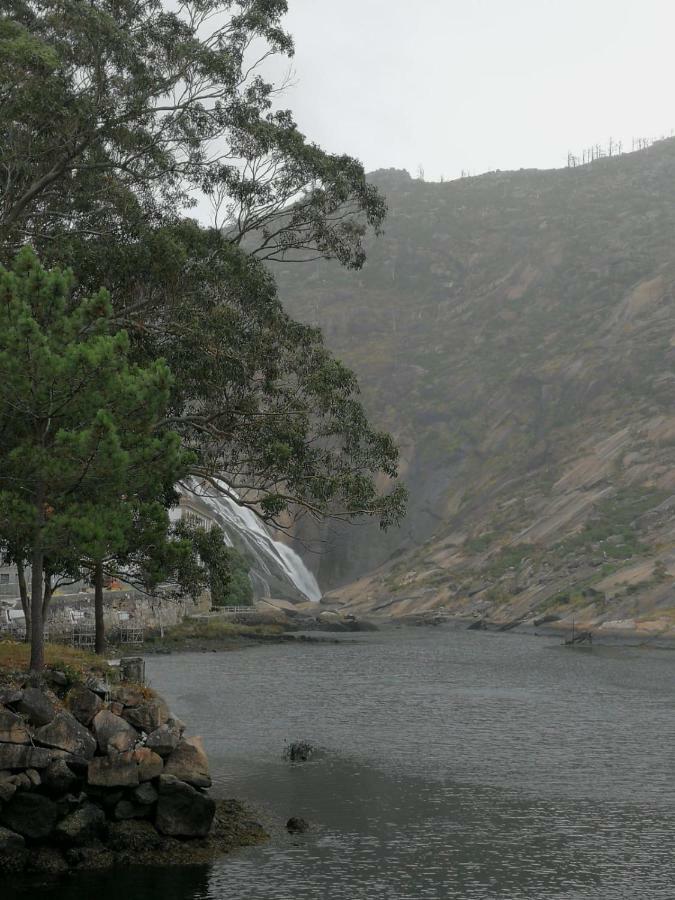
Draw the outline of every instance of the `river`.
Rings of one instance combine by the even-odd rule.
[[[675,656],[671,651],[605,647],[569,650],[553,638],[460,631],[443,626],[433,629],[398,629],[325,645],[298,643],[255,647],[241,652],[174,655],[148,659],[149,678],[193,732],[204,735],[217,794],[248,800],[271,822],[302,815],[313,825],[309,834],[292,837],[277,827],[269,845],[238,852],[205,869],[115,872],[114,876],[77,875],[57,888],[30,891],[33,898],[120,900],[375,900],[624,900],[671,900],[675,895],[675,693]],[[285,743],[305,738],[326,749],[315,760],[293,765],[283,758]]]

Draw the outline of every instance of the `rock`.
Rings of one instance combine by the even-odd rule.
[[[131,749],[139,739],[138,733],[127,721],[108,710],[104,709],[97,713],[93,720],[92,727],[100,750],[104,755],[113,752],[121,752]]]
[[[2,823],[7,827],[25,837],[34,840],[46,838],[52,833],[57,819],[57,808],[55,803],[45,796],[32,792],[17,792],[14,796],[3,808],[1,815]]]
[[[17,790],[30,790],[32,787],[32,782],[28,775],[24,771],[11,776],[11,782],[15,785]]]
[[[99,677],[91,675],[86,678],[84,683],[86,688],[103,698],[107,697],[110,692],[110,688],[106,681]]]
[[[42,782],[47,792],[56,796],[67,793],[75,786],[79,779],[63,759],[56,759],[50,763],[48,767],[43,771]]]
[[[23,691],[21,699],[16,704],[16,708],[33,726],[46,726],[54,719],[56,712],[54,705],[42,690],[33,687],[29,687]]]
[[[23,698],[23,690],[18,688],[6,687],[0,690],[0,704],[7,706],[15,705]]]
[[[61,797],[56,801],[59,817],[62,818],[77,810],[90,800],[87,794],[82,791],[77,795],[70,793]]]
[[[41,783],[41,777],[37,770],[31,768],[27,769],[25,774],[30,781],[32,787],[39,787]]]
[[[75,685],[67,694],[65,700],[67,707],[81,724],[88,726],[94,717],[102,708],[103,703],[100,697],[94,692],[90,690],[83,685]]]
[[[133,795],[134,799],[143,806],[150,806],[156,802],[158,798],[158,792],[148,781],[140,785],[134,790]]]
[[[72,848],[66,851],[66,859],[71,867],[81,870],[99,870],[112,868],[114,864],[114,855],[110,850],[101,845],[93,845],[95,846],[78,847]]]
[[[144,703],[148,697],[148,691],[140,685],[123,684],[114,688],[112,692],[113,700],[120,703],[126,707],[137,707]]]
[[[110,824],[107,844],[113,850],[135,853],[155,850],[162,846],[163,840],[150,822],[142,820],[128,820]]]
[[[146,746],[133,751],[133,755],[139,767],[139,782],[145,782],[150,781],[162,774],[164,766],[162,758]]]
[[[123,712],[124,708],[123,704],[117,701],[112,701],[110,704],[110,710],[114,715],[121,716]]]
[[[155,823],[158,830],[165,835],[181,837],[203,837],[208,834],[215,812],[215,801],[188,784],[170,775],[161,775],[159,781],[159,795]]]
[[[17,787],[10,772],[4,772],[0,772],[0,803],[9,801],[14,795],[16,793]]]
[[[106,817],[102,809],[91,803],[86,803],[78,809],[68,815],[58,823],[54,831],[54,838],[64,845],[73,846],[83,846],[90,843],[100,837],[105,832]]]
[[[6,708],[0,706],[0,742],[19,744],[30,744],[30,734],[23,719],[18,715]]]
[[[59,687],[65,687],[68,683],[68,679],[64,672],[57,670],[45,670],[44,675],[47,681]]]
[[[123,714],[124,718],[133,725],[147,733],[151,733],[168,721],[170,714],[167,704],[160,698],[152,698],[137,706],[133,707],[125,707]]]
[[[36,748],[31,746],[15,744],[0,744],[0,769],[23,769],[27,768],[42,769],[48,766],[51,760],[51,755],[49,751],[41,748]]]
[[[137,786],[139,782],[139,768],[131,750],[105,757],[96,757],[90,761],[87,776],[88,783],[91,785],[107,787],[116,787]]]
[[[165,762],[164,774],[172,776],[195,787],[204,788],[210,787],[212,783],[209,773],[208,760],[203,748],[202,739],[198,737],[182,738],[177,746]]]
[[[285,753],[285,756],[291,761],[296,762],[307,761],[316,753],[316,748],[310,743],[306,741],[299,741],[290,744]]]
[[[5,853],[24,849],[25,841],[23,836],[9,829],[0,826],[0,853]]]
[[[149,807],[134,803],[133,801],[127,799],[123,799],[114,807],[114,818],[119,821],[138,818],[142,819],[147,817],[149,813]]]
[[[178,718],[174,716],[171,716],[166,723],[169,727],[178,731],[181,737],[182,737],[186,729],[186,725]]]
[[[134,682],[140,684],[145,684],[145,660],[141,657],[124,657],[120,659],[120,671],[122,680],[129,682]]]
[[[180,740],[181,733],[178,728],[167,723],[161,726],[149,734],[146,741],[146,746],[158,754],[163,757],[169,756],[177,746]]]
[[[308,822],[301,817],[292,817],[287,821],[286,826],[287,830],[291,833],[303,833],[308,831],[310,827]]]
[[[71,754],[89,759],[93,758],[96,748],[96,741],[87,729],[70,713],[66,711],[60,711],[49,724],[37,729],[34,736],[36,741],[46,746],[64,750]]]
[[[50,847],[39,847],[33,851],[31,855],[29,868],[33,871],[37,871],[46,874],[61,874],[68,871],[68,865],[63,855],[58,849]]]

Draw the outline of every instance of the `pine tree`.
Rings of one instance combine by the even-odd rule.
[[[51,591],[50,573],[70,569],[76,571],[84,554],[99,563],[107,555],[123,553],[128,544],[135,505],[162,492],[184,473],[186,460],[175,433],[155,430],[163,418],[171,387],[170,371],[161,359],[144,368],[130,363],[128,334],[113,328],[107,292],[76,300],[72,297],[73,275],[67,271],[43,269],[31,249],[20,251],[11,270],[0,268],[0,540],[22,550],[30,568],[31,670],[41,670],[44,658],[43,623]]]

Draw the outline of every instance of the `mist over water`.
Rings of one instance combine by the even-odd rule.
[[[367,898],[481,900],[672,900],[675,870],[671,838],[675,817],[672,685],[675,662],[670,652],[596,647],[590,652],[565,650],[553,639],[459,631],[443,628],[431,630],[401,629],[335,645],[276,645],[239,653],[187,655],[148,660],[150,678],[195,732],[203,734],[210,754],[216,794],[249,800],[269,825],[299,814],[313,823],[310,834],[292,838],[276,826],[270,845],[236,853],[209,868],[155,881],[151,872],[116,873],[114,890],[92,876],[73,878],[59,900],[82,897],[85,886],[104,900],[124,889],[129,896],[168,900]],[[308,764],[291,764],[283,759],[284,742],[307,738],[327,750]]]

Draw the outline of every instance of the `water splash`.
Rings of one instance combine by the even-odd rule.
[[[192,480],[184,487],[183,492],[187,499],[194,498],[207,508],[214,521],[223,529],[228,545],[245,551],[252,561],[251,577],[256,595],[266,597],[284,595],[296,599],[306,599],[316,603],[320,601],[322,593],[317,581],[298,554],[284,543],[274,539],[264,524],[250,509],[241,506],[209,485]]]

